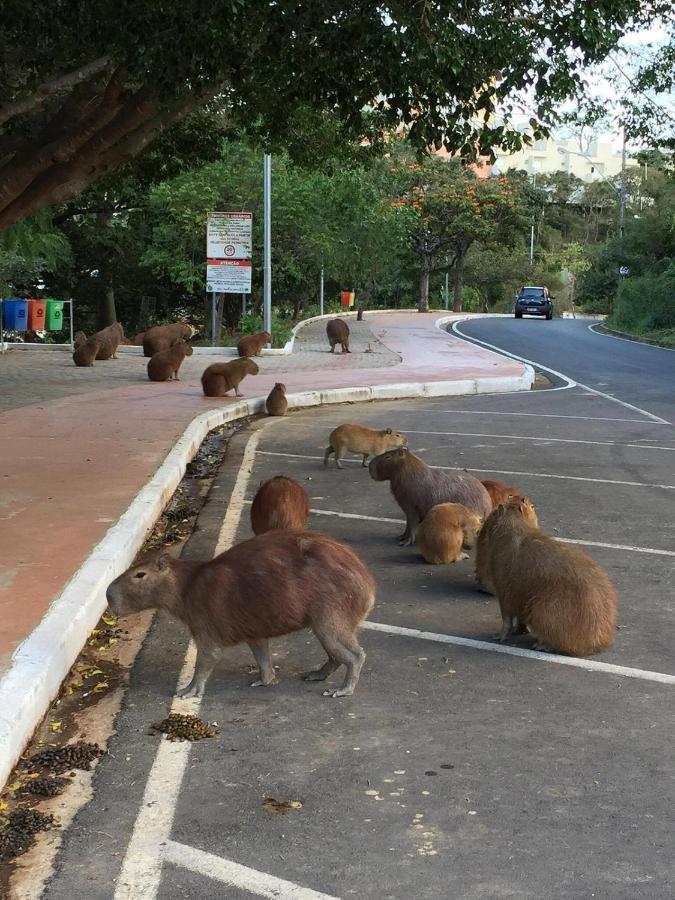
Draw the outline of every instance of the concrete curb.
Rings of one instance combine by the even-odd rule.
[[[50,607],[42,621],[14,652],[10,668],[0,681],[0,786],[5,784],[12,769],[47,710],[90,633],[106,607],[105,592],[109,583],[130,565],[184,475],[187,464],[194,456],[208,432],[225,423],[264,412],[266,397],[257,397],[223,408],[216,408],[199,414],[185,430],[153,477],[140,492],[117,522],[106,534]],[[388,384],[304,392],[288,395],[289,407],[295,409],[330,404],[529,390],[535,377],[531,366],[525,366],[522,375],[433,382]]]

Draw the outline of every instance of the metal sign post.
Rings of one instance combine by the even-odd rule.
[[[271,244],[271,157],[270,153],[264,153],[264,176],[263,180],[264,204],[264,263],[263,274],[264,278],[263,291],[263,324],[264,330],[271,334]]]
[[[319,299],[320,315],[324,315],[324,268],[322,265],[320,272],[320,286]]]

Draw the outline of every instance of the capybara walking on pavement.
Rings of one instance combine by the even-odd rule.
[[[209,366],[203,373],[201,379],[204,395],[210,397],[223,397],[231,390],[235,390],[235,396],[243,396],[239,390],[239,385],[245,376],[249,374],[253,375],[258,374],[259,370],[257,364],[247,357],[224,363],[215,363]]]
[[[457,503],[443,503],[435,506],[426,514],[417,531],[417,544],[421,554],[427,562],[436,565],[455,562],[468,556],[463,550],[472,548],[483,521],[480,515]]]
[[[436,504],[448,502],[460,503],[484,518],[491,512],[492,506],[488,493],[479,480],[466,472],[448,472],[430,468],[421,458],[404,448],[389,451],[373,458],[369,465],[370,476],[377,481],[389,481],[392,494],[406,516],[406,530],[397,538],[404,547],[414,544],[419,523]]]
[[[244,542],[208,561],[177,560],[162,552],[131,568],[112,582],[107,591],[107,601],[115,617],[151,608],[162,608],[187,625],[198,649],[193,680],[179,694],[202,697],[207,679],[224,648],[247,642],[261,671],[255,686],[273,684],[276,679],[270,656],[269,639],[310,627],[329,657],[322,667],[305,675],[306,681],[324,681],[343,663],[347,669],[344,685],[323,695],[337,697],[353,694],[366,656],[357,639],[358,628],[374,606],[376,585],[367,567],[351,548],[327,535],[315,532],[274,530]]]
[[[302,531],[306,528],[309,515],[309,499],[305,490],[296,480],[279,475],[264,482],[257,491],[251,506],[251,523],[254,534],[258,535],[274,529],[282,529]]]
[[[157,353],[149,361],[147,367],[148,376],[151,381],[160,382],[173,379],[178,381],[178,372],[185,357],[193,354],[193,349],[191,345],[184,342],[180,341],[168,349]]]
[[[247,357],[260,356],[263,348],[267,343],[271,343],[273,337],[268,332],[263,331],[257,333],[246,335],[240,339],[237,345],[237,350],[240,357]]]
[[[72,356],[75,365],[79,367],[92,367],[99,351],[101,344],[100,337],[96,334],[91,337],[78,344]]]
[[[99,338],[99,348],[96,358],[98,360],[103,360],[116,359],[117,350],[124,337],[124,332],[122,326],[118,321],[111,325],[97,332],[95,336]]]
[[[520,626],[525,626],[538,640],[537,649],[551,649],[576,656],[586,656],[609,648],[614,642],[617,613],[617,596],[615,588],[605,570],[577,546],[562,543],[540,531],[528,521],[529,512],[522,498],[516,498],[497,508],[485,523],[488,577],[494,588],[502,616],[501,641],[505,641]]]
[[[349,339],[350,331],[346,322],[340,318],[336,318],[328,321],[326,328],[327,335],[330,346],[330,352],[333,354],[336,344],[340,344],[343,353],[349,353]]]
[[[266,408],[268,415],[281,417],[287,415],[288,409],[288,401],[286,397],[286,386],[282,383],[276,383],[268,396],[266,400]]]
[[[341,460],[347,452],[363,455],[362,466],[365,467],[369,456],[376,456],[388,450],[405,446],[407,442],[406,436],[389,428],[382,430],[377,430],[356,424],[345,423],[333,430],[329,437],[329,444],[325,451],[323,465],[327,465],[331,454],[335,455],[336,468],[342,469]]]
[[[194,330],[189,324],[179,322],[166,325],[157,326],[153,326],[143,333],[142,344],[145,357],[151,357],[161,351],[169,349],[174,344],[183,340],[188,340],[193,336]]]

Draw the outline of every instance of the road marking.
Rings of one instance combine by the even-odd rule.
[[[642,419],[628,419],[613,417],[601,417],[572,415],[519,412],[511,412],[488,410],[440,409],[430,408],[417,408],[413,410],[399,410],[396,415],[411,415],[430,412],[435,413],[452,413],[476,415],[525,417],[552,418],[605,422],[631,423],[645,426],[670,424],[665,422],[658,423],[646,422]]]
[[[675,684],[675,675],[606,663],[584,658],[572,657],[526,649],[514,646],[425,631],[367,621],[363,623],[362,628],[404,637],[408,637],[466,647],[472,649],[528,658],[550,663],[578,668],[589,671],[594,671],[666,684]]]
[[[450,431],[445,432],[439,431],[427,431],[406,429],[406,434],[415,434],[424,435],[482,437],[532,441],[547,443],[551,442],[600,446],[613,446],[644,450],[643,449],[675,452],[675,447],[670,447],[655,445],[627,443],[616,441],[596,441],[573,439],[563,439],[547,437],[538,437],[507,434],[479,433],[469,433]]]
[[[471,467],[471,473],[511,475],[518,476],[567,480],[644,488],[658,488],[668,490],[675,490],[675,485],[636,482],[579,476],[574,476],[545,473],[527,472],[515,470],[482,469]],[[319,456],[258,450],[257,455],[278,456],[288,458],[323,460],[323,456]],[[438,466],[432,465],[431,468],[453,471],[465,471],[465,467],[455,466]],[[361,465],[361,459],[342,458],[342,462]]]
[[[464,333],[457,327],[459,323],[454,322],[452,326],[453,332],[463,339],[480,344],[514,359],[526,363],[558,377],[568,382],[567,387],[578,386],[591,393],[617,403],[660,424],[672,424],[666,420],[632,404],[573,380],[566,375],[558,371],[534,361],[520,356],[495,345],[480,340]]]
[[[161,851],[164,860],[187,869],[195,873],[247,892],[272,900],[340,900],[337,897],[305,888],[283,879],[264,873],[204,851],[174,841],[169,839]]]
[[[588,330],[599,336],[629,343],[634,344],[639,344],[652,349],[663,350],[670,352],[675,352],[675,348],[664,347],[659,345],[617,336],[618,335],[608,334],[604,332],[595,330],[598,326],[597,323],[587,326]]]

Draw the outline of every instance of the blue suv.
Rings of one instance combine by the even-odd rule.
[[[516,298],[514,313],[516,319],[522,318],[524,314],[544,317],[548,320],[553,319],[553,299],[546,287],[532,286],[524,286],[519,292]]]

